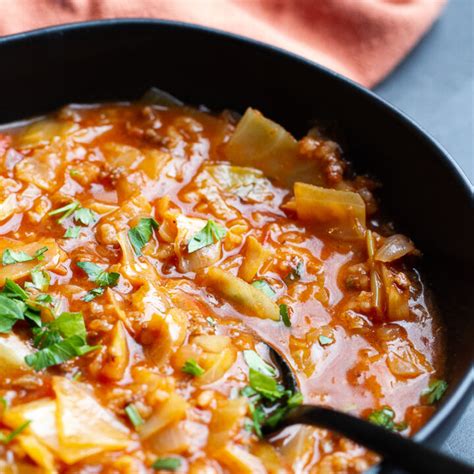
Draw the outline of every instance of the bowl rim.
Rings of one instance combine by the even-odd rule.
[[[37,38],[55,35],[59,37],[77,31],[92,30],[131,26],[136,27],[143,26],[161,28],[173,28],[190,31],[203,35],[225,38],[234,42],[242,44],[276,56],[285,56],[296,63],[306,66],[347,88],[370,102],[374,106],[380,108],[393,119],[405,124],[427,145],[433,158],[437,159],[447,165],[457,184],[463,188],[463,194],[472,195],[473,187],[463,170],[445,148],[422,127],[404,112],[369,89],[342,75],[314,61],[282,48],[248,37],[219,29],[181,21],[138,17],[123,17],[119,18],[74,22],[40,28],[0,37],[0,56],[3,45],[33,41]],[[427,440],[449,416],[467,394],[474,382],[474,372],[471,367],[464,375],[456,387],[443,401],[429,420],[412,438],[418,441]]]

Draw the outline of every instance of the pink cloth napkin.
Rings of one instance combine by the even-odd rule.
[[[447,0],[0,0],[0,36],[55,24],[103,18],[132,17],[149,17],[185,21],[218,28],[254,38],[299,54],[326,66],[367,86],[372,86],[386,76],[420,39],[440,13]]]

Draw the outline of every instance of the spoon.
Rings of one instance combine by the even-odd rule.
[[[264,433],[267,437],[274,434],[291,425],[302,424],[328,429],[348,438],[378,454],[395,466],[400,467],[410,473],[427,474],[473,474],[474,468],[451,458],[420,443],[367,421],[339,411],[315,405],[304,404],[293,409],[274,427],[264,429]],[[266,344],[269,349],[270,356],[282,375],[282,380],[284,387],[293,391],[298,389],[297,379],[286,361],[274,348]]]

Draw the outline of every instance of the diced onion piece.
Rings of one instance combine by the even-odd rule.
[[[110,340],[106,347],[103,365],[101,371],[101,375],[111,380],[120,380],[123,378],[129,362],[129,352],[127,338],[127,332],[122,322],[118,320],[115,324],[110,335]]]
[[[243,251],[243,260],[238,272],[238,277],[241,278],[247,282],[251,282],[268,256],[268,253],[256,238],[252,236],[248,236]]]
[[[394,276],[390,270],[386,266],[382,264],[382,277],[385,290],[386,312],[387,318],[391,321],[406,320],[410,318],[409,301],[410,296],[409,289],[401,290],[396,284],[394,280]]]
[[[183,419],[186,417],[186,412],[188,405],[184,398],[173,392],[167,400],[156,408],[150,418],[143,424],[137,427],[141,439],[146,439],[173,423]]]
[[[151,87],[153,88],[148,89],[139,102],[146,104],[163,106],[164,107],[179,107],[184,105],[184,103],[172,95],[167,92],[155,87]]]
[[[218,459],[227,469],[232,474],[266,474],[267,471],[259,458],[258,458],[242,448],[232,444],[228,444],[228,445],[215,452],[214,457]]]
[[[150,437],[148,441],[153,451],[160,455],[172,453],[177,454],[183,453],[192,447],[194,449],[204,446],[207,436],[207,428],[205,425],[187,420],[183,420],[171,424],[157,433]]]
[[[236,350],[233,346],[229,346],[219,353],[215,354],[208,354],[203,356],[199,359],[206,370],[202,375],[194,379],[196,385],[202,386],[207,385],[216,381],[223,377],[227,371],[231,368],[235,361],[237,354]]]
[[[231,441],[237,434],[243,425],[244,419],[248,409],[248,403],[244,397],[231,400],[219,400],[215,408],[212,413],[212,417],[209,426],[208,449],[214,451],[223,447]]]
[[[32,350],[14,334],[11,334],[7,336],[0,336],[0,365],[2,373],[5,377],[11,377],[18,374],[19,372],[31,370],[27,365],[24,359],[26,355],[32,354]]]
[[[130,443],[130,432],[114,415],[97,402],[98,401],[79,385],[63,377],[53,377],[53,389],[57,398],[57,414],[58,436],[60,445],[70,448],[83,449],[92,449],[97,452],[125,449]],[[78,460],[69,459],[73,462]]]
[[[416,249],[412,241],[405,236],[401,234],[396,234],[387,238],[381,247],[377,251],[375,255],[375,259],[379,261],[386,262],[391,262],[411,253]]]
[[[286,438],[281,448],[280,452],[283,458],[289,466],[291,466],[297,472],[302,471],[309,459],[312,447],[314,443],[314,436],[315,428],[307,426],[296,426],[292,428],[292,435]]]
[[[364,237],[366,225],[366,213],[365,204],[362,198],[358,193],[329,189],[298,182],[294,186],[297,214],[299,219],[312,222],[321,226],[326,232],[334,237],[345,240],[358,239]]]
[[[294,137],[278,124],[266,118],[256,110],[248,108],[236,127],[233,135],[227,144],[224,151],[227,158],[232,164],[251,167],[262,170],[265,176],[279,180],[285,187],[290,187],[297,181],[304,180],[316,184],[323,184],[323,180],[319,165],[315,160],[310,160],[299,155],[297,142]]]
[[[79,126],[71,122],[62,121],[54,119],[48,118],[46,119],[38,120],[29,125],[24,132],[16,136],[14,142],[15,147],[20,148],[26,148],[37,147],[41,145],[45,145],[56,138],[63,139],[75,131],[78,130]]]
[[[10,462],[5,461],[0,459],[0,473],[3,474],[45,474],[44,469],[40,467],[34,466],[32,464],[19,461],[16,461],[14,465]]]
[[[204,275],[204,283],[213,288],[231,303],[238,307],[249,315],[258,317],[264,319],[271,319],[277,322],[280,318],[279,307],[265,293],[246,282],[242,279],[233,275],[230,273],[219,268],[213,267]]]
[[[32,155],[24,158],[15,166],[15,173],[17,178],[23,181],[33,184],[42,189],[49,192],[53,191],[59,186],[58,173],[61,161],[58,155],[54,153],[41,150],[39,150]]]
[[[17,204],[16,194],[13,193],[8,195],[5,200],[0,203],[0,222],[6,219],[16,212],[17,212],[21,209]]]
[[[67,258],[66,254],[61,250],[55,240],[51,239],[46,239],[31,243],[25,244],[15,240],[3,238],[0,241],[0,256],[6,248],[17,251],[22,251],[31,256],[44,247],[49,248],[43,255],[43,260],[34,259],[30,261],[17,263],[0,267],[0,286],[4,285],[6,279],[17,280],[30,274],[35,267],[45,270],[51,269],[53,270],[58,267],[60,263],[64,262]]]
[[[409,341],[402,339],[393,340],[384,344],[387,348],[387,365],[394,376],[398,378],[406,379],[415,378],[424,373],[429,373],[433,370],[431,366],[424,356],[418,351],[417,351]]]
[[[58,472],[55,467],[54,461],[54,457],[50,451],[35,437],[30,435],[25,435],[21,434],[17,439],[17,440],[22,448],[31,459],[37,464],[43,468],[45,474],[55,474]]]
[[[254,444],[251,449],[253,455],[257,456],[270,474],[287,474],[288,469],[283,466],[281,457],[275,448],[269,443],[264,441],[259,442]]]

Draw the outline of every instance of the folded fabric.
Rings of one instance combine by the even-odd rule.
[[[447,0],[0,0],[0,36],[56,24],[103,18],[132,17],[147,17],[185,21],[213,27],[251,37],[272,44],[301,55],[326,66],[367,86],[372,86],[386,76],[420,39],[439,14]]]

